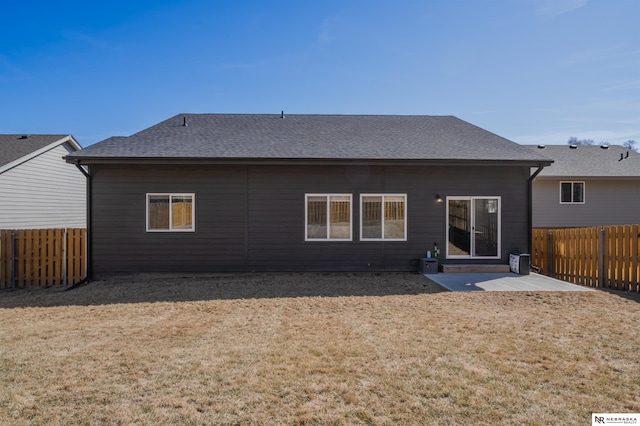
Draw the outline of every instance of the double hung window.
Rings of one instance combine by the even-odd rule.
[[[149,232],[191,232],[195,231],[195,194],[191,193],[170,194],[166,193],[149,193],[147,196],[147,217],[146,230]]]

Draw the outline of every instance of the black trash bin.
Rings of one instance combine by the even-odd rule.
[[[530,254],[514,253],[510,253],[510,270],[515,273],[522,275],[526,275],[530,274]]]
[[[431,274],[438,273],[439,264],[438,263],[438,259],[436,258],[421,258],[420,261],[420,269],[422,274]]]

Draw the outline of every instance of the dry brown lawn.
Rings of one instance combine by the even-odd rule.
[[[457,293],[441,292],[436,285],[417,274],[251,274],[184,277],[152,276],[115,277],[68,291],[53,289],[0,290],[0,424],[8,424],[406,424],[589,424],[592,412],[640,412],[640,299],[634,294],[602,292],[532,293],[491,292]]]

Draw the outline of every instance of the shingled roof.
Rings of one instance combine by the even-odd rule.
[[[69,135],[30,135],[8,134],[0,134],[0,167],[1,167],[41,149],[62,139]]]
[[[247,160],[399,160],[514,161],[532,163],[549,163],[545,157],[513,142],[452,116],[323,115],[304,115],[290,114],[283,117],[279,114],[180,114],[129,137],[113,137],[67,156],[67,161],[79,160],[85,163],[105,161],[226,159]]]
[[[571,177],[580,178],[590,177],[605,178],[640,178],[640,153],[618,145],[603,146],[591,145],[541,145],[537,146],[527,145],[526,148],[552,159],[554,163],[550,166],[545,168],[537,177],[542,178],[549,178],[556,177],[567,178]]]

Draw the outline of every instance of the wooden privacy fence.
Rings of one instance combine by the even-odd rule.
[[[593,287],[597,286],[623,290],[640,291],[640,225],[617,226],[562,229],[534,229],[531,259],[532,264],[540,268],[543,274],[574,283]]]
[[[6,288],[28,286],[64,286],[77,284],[86,278],[86,228],[70,228],[63,229],[0,230],[0,288]]]

